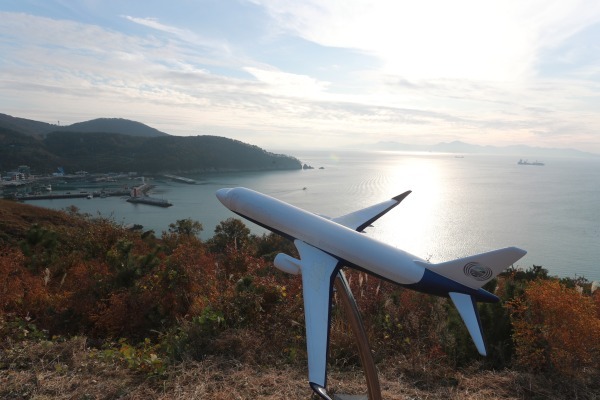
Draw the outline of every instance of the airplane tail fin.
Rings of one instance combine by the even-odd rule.
[[[423,264],[426,268],[445,277],[449,278],[470,288],[477,290],[501,272],[513,264],[525,255],[527,251],[514,247],[505,248],[450,261],[436,264]]]
[[[476,291],[475,293],[485,292],[480,288],[501,272],[524,256],[527,251],[514,247],[509,247],[437,264],[422,264],[429,270],[459,283]],[[451,290],[448,294],[460,314],[479,353],[484,356],[487,354],[475,298],[470,294]]]

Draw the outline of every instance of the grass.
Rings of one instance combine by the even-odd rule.
[[[66,340],[43,341],[27,340],[16,342],[4,341],[0,353],[0,398],[5,399],[208,399],[216,400],[285,399],[310,399],[312,394],[307,382],[305,367],[276,362],[270,365],[259,365],[230,358],[210,357],[200,361],[185,361],[170,365],[159,377],[130,369],[116,357],[98,357],[98,350],[90,346],[85,338],[77,337]],[[397,357],[379,366],[383,399],[444,399],[459,400],[530,399],[599,399],[600,395],[589,387],[575,387],[534,375],[509,370],[499,371],[482,371],[477,364],[462,370],[424,371],[419,375],[410,370],[407,361]],[[334,369],[330,371],[328,387],[331,393],[362,394],[367,393],[361,369]]]

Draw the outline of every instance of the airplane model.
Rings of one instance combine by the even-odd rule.
[[[405,192],[393,198],[355,212],[331,219],[317,215],[253,190],[239,187],[219,189],[215,194],[223,205],[240,216],[293,241],[300,256],[299,260],[281,252],[274,259],[274,266],[287,273],[302,275],[308,361],[309,383],[314,392],[324,399],[331,400],[326,390],[328,341],[331,303],[334,280],[342,267],[346,266],[364,271],[414,290],[438,296],[450,297],[463,320],[480,354],[486,356],[486,349],[476,305],[476,301],[487,302],[498,302],[499,298],[481,288],[486,283],[526,254],[524,250],[514,247],[509,247],[450,261],[435,264],[362,234],[363,230],[401,202],[411,191]]]

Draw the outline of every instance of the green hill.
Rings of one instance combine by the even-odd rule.
[[[43,122],[27,119],[15,117],[5,114],[0,113],[0,129],[4,128],[19,133],[29,135],[41,135],[52,131],[58,129],[58,125],[55,125]]]
[[[71,124],[73,125],[62,126],[38,121],[15,117],[5,114],[0,114],[0,128],[6,128],[27,135],[44,135],[56,131],[83,132],[88,133],[92,132],[115,133],[133,136],[152,137],[165,136],[169,135],[156,129],[135,121],[119,118],[102,118]]]
[[[57,166],[60,166],[62,161],[59,157],[47,150],[40,136],[33,136],[17,132],[7,128],[0,127],[0,171],[6,171],[15,169],[18,165],[29,165],[33,170],[41,172],[48,171],[55,171]]]
[[[15,168],[19,165],[28,165],[37,173],[47,173],[55,171],[60,165],[67,173],[82,170],[92,173],[99,172],[119,172],[134,171],[142,173],[186,172],[193,171],[262,170],[301,169],[300,161],[292,157],[270,153],[258,147],[227,138],[212,136],[200,136],[188,137],[168,136],[142,137],[113,133],[51,132],[43,136],[31,136],[0,126],[0,170],[7,171]]]
[[[78,132],[84,132],[88,133],[92,132],[115,133],[124,134],[132,136],[152,137],[169,136],[168,134],[136,121],[118,118],[100,118],[92,120],[73,124],[60,129],[61,131]]]
[[[215,170],[257,170],[300,169],[301,165],[298,159],[287,156],[273,154],[255,146],[227,138],[211,136],[178,137],[174,136],[154,137],[150,138],[104,133],[55,132],[47,135],[44,141],[45,149],[62,159],[62,165],[67,170],[76,170],[81,169],[91,172],[128,171],[148,172],[152,173]]]

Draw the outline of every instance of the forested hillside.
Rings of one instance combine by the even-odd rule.
[[[259,170],[301,169],[300,161],[292,157],[270,153],[258,147],[227,138],[212,136],[199,136],[187,137],[169,136],[141,137],[112,133],[52,132],[43,137],[26,135],[6,128],[0,128],[0,169],[5,171],[23,164],[31,166],[36,173],[55,172],[57,167],[63,167],[68,174],[82,169],[91,173],[100,172],[123,172],[134,171],[142,173],[186,172],[195,171]]]
[[[23,134],[7,128],[0,127],[0,173],[14,169],[20,165],[27,165],[39,173],[46,172],[55,172],[57,167],[61,165],[62,159],[48,151],[40,137]]]
[[[39,135],[50,132],[56,129],[58,125],[23,118],[15,117],[5,114],[0,113],[0,129],[7,129],[16,132],[28,135]]]
[[[168,134],[146,125],[139,122],[120,118],[99,118],[92,120],[80,122],[69,125],[60,125],[59,121],[55,124],[16,117],[0,113],[0,128],[4,128],[27,135],[40,136],[57,131],[82,132],[93,132],[116,133],[132,136],[154,137],[157,136],[168,136]]]
[[[61,131],[97,133],[97,132],[125,134],[131,136],[152,137],[169,136],[168,134],[146,125],[139,122],[118,118],[99,118],[93,120],[75,123],[63,128],[60,128]]]

